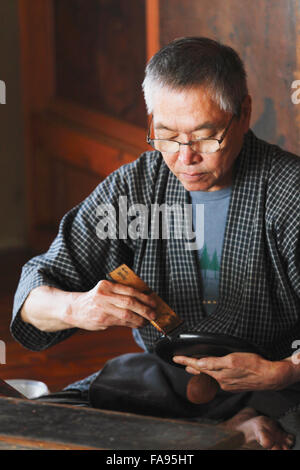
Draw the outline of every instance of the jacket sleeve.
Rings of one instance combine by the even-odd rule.
[[[300,158],[292,154],[286,152],[279,155],[274,166],[276,170],[276,185],[274,185],[275,190],[273,197],[276,202],[274,205],[274,215],[273,219],[278,249],[281,256],[283,268],[288,279],[289,286],[297,297],[300,305]]]
[[[32,289],[42,285],[55,287],[65,291],[83,292],[91,289],[113,269],[119,264],[124,263],[131,264],[132,251],[129,243],[124,240],[119,240],[110,236],[99,236],[99,221],[103,219],[103,210],[99,211],[99,207],[108,209],[117,204],[118,196],[126,191],[122,174],[117,170],[97,186],[95,190],[81,203],[68,212],[61,221],[57,235],[47,252],[31,259],[23,267],[14,299],[11,328],[12,336],[25,347],[36,351],[45,349],[71,336],[77,330],[73,328],[56,332],[43,332],[31,325],[22,321],[20,311],[24,302]],[[109,211],[113,217],[114,209]]]

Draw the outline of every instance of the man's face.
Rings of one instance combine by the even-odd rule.
[[[222,111],[209,96],[204,87],[196,87],[181,91],[164,88],[156,90],[154,94],[153,116],[154,138],[175,140],[183,143],[200,138],[220,138],[233,114]],[[221,189],[231,184],[233,162],[238,155],[242,146],[244,134],[248,131],[251,112],[251,99],[249,95],[244,100],[240,119],[234,118],[219,151],[211,154],[197,153],[188,146],[180,146],[180,150],[176,153],[170,153],[162,152],[165,163],[188,191],[213,191]]]

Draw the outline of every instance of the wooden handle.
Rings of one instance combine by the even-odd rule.
[[[125,264],[123,264],[113,271],[109,273],[110,278],[119,283],[136,288],[137,290],[153,297],[156,301],[157,306],[156,311],[157,316],[155,320],[150,322],[159,332],[165,335],[169,334],[173,330],[177,327],[183,322],[175,312],[154,292],[150,288],[142,279],[138,276]]]
[[[215,379],[205,373],[201,373],[192,377],[188,383],[187,388],[187,397],[189,401],[195,404],[202,404],[207,403],[213,399],[219,389],[219,384]]]

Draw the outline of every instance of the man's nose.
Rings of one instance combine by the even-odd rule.
[[[201,157],[192,149],[191,145],[183,144],[180,145],[178,160],[179,159],[182,164],[188,165],[192,164],[197,161],[198,162]]]

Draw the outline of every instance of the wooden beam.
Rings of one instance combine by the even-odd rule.
[[[32,113],[44,110],[55,92],[54,42],[53,35],[53,0],[18,0],[18,7],[20,38],[21,84],[22,82],[22,102],[24,121],[24,140],[25,166],[26,222],[26,240],[29,244],[34,230],[34,212],[33,201],[35,197],[34,188],[33,165],[33,151],[31,125],[31,119]]]
[[[123,143],[136,149],[134,152],[136,155],[150,149],[146,142],[146,130],[142,128],[102,113],[93,111],[75,103],[59,98],[54,99],[56,100],[52,100],[47,109],[49,111],[70,121],[70,126],[72,122],[87,129],[94,130],[100,134],[104,134],[110,138]]]
[[[27,110],[36,112],[44,110],[55,93],[55,59],[54,36],[53,7],[53,0],[23,0],[19,0],[19,11],[20,35],[23,88],[25,95]]]
[[[160,48],[160,30],[159,24],[160,20],[159,9],[160,0],[146,0],[146,25],[147,57],[148,61]]]
[[[40,115],[39,113],[33,120],[34,147],[36,152],[39,148],[44,149],[47,153],[65,161],[80,168],[89,170],[94,173],[104,178],[122,165],[133,161],[137,158],[139,153],[136,148],[128,146],[121,142],[117,142],[103,136],[97,135],[87,130],[81,130],[76,127],[72,127],[67,124],[63,124],[54,118]]]

